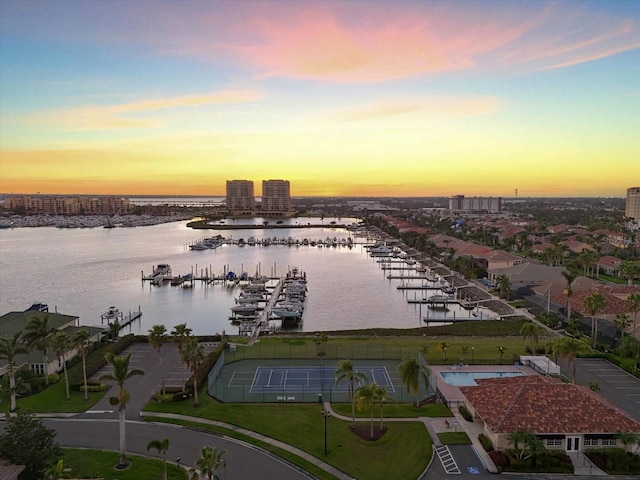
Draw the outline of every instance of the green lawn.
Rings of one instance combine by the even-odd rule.
[[[87,449],[77,449],[63,448],[63,466],[73,478],[101,478],[105,480],[144,480],[162,479],[163,464],[161,460],[131,455],[126,456],[131,462],[131,466],[125,470],[115,471],[113,467],[118,461],[119,454],[115,452]],[[167,463],[168,478],[187,480],[187,471],[173,464]]]
[[[327,420],[328,455],[324,457],[324,421],[317,404],[222,404],[203,394],[200,407],[194,408],[191,402],[184,402],[159,405],[149,404],[146,409],[152,411],[161,411],[201,417],[225,422],[243,427],[287,443],[325,461],[355,478],[365,478],[373,480],[415,478],[423,471],[431,457],[431,440],[423,424],[419,422],[408,422],[384,423],[388,430],[380,440],[372,442],[362,440],[349,430],[350,422],[331,417]],[[401,457],[405,460],[399,463],[394,460]]]
[[[70,389],[70,399],[66,400],[66,396],[64,380],[63,379],[37,394],[22,398],[17,398],[17,407],[22,410],[26,410],[36,413],[76,413],[83,412],[90,408],[99,400],[104,396],[105,392],[90,392],[88,401],[84,401],[84,393],[78,390]],[[0,404],[0,411],[7,412],[9,408],[8,402],[4,402]]]
[[[464,445],[472,443],[468,436],[465,432],[442,432],[437,434],[442,444],[447,445]]]
[[[427,404],[417,407],[413,404],[401,403],[387,403],[383,405],[383,419],[392,418],[406,418],[429,417],[449,417],[453,416],[450,410],[446,405],[437,403]],[[335,412],[348,417],[352,416],[352,408],[350,403],[332,403],[331,406]],[[356,418],[370,418],[370,411],[358,410],[356,407]],[[380,408],[377,404],[373,410],[375,418],[380,419]]]

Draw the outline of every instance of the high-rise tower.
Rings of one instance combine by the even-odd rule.
[[[228,211],[232,213],[253,213],[255,206],[254,188],[253,181],[245,180],[228,180],[226,183],[226,206]]]
[[[262,185],[262,204],[261,208],[263,212],[270,212],[274,213],[278,212],[283,213],[291,210],[290,182],[287,180],[263,180]]]

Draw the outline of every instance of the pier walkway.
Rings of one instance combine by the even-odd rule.
[[[259,315],[256,320],[252,331],[250,337],[249,345],[251,345],[255,342],[264,326],[268,326],[271,313],[279,297],[284,285],[284,279],[279,279],[270,295],[268,300],[264,308]]]

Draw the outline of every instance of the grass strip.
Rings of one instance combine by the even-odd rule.
[[[468,436],[465,432],[442,432],[437,434],[442,444],[447,445],[466,445],[472,443]]]
[[[232,429],[197,422],[157,417],[142,417],[144,421],[165,423],[182,425],[191,428],[236,439],[260,448],[273,454],[281,458],[305,471],[310,473],[320,480],[333,480],[336,478],[316,465],[286,450],[281,449],[271,444],[262,441],[253,437],[242,434]]]
[[[119,456],[118,452],[100,450],[63,448],[63,466],[73,478],[100,478],[106,480],[121,480],[162,479],[163,464],[161,460],[134,455],[127,455],[127,459],[131,461],[131,465],[123,470],[114,471],[114,465],[118,463]],[[187,480],[187,471],[171,463],[167,463],[168,478]]]
[[[384,423],[388,430],[382,438],[374,442],[362,440],[349,429],[351,423],[331,416],[327,421],[327,441],[329,453],[324,456],[324,421],[317,404],[222,404],[203,394],[200,407],[196,408],[189,402],[162,404],[147,404],[145,410],[180,414],[221,421],[250,430],[294,446],[307,453],[323,460],[354,478],[366,478],[372,480],[386,480],[390,478],[417,478],[424,469],[431,457],[431,440],[422,422],[390,422]],[[403,458],[404,462],[397,462],[397,458]]]

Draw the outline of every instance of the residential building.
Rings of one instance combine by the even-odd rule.
[[[228,180],[226,183],[226,210],[233,214],[252,214],[255,209],[255,205],[254,186],[253,181],[247,180]]]
[[[31,318],[42,318],[47,317],[49,325],[56,331],[64,331],[71,337],[82,328],[90,332],[90,342],[99,341],[106,329],[98,327],[79,326],[79,317],[71,315],[67,315],[45,311],[29,309],[25,311],[14,311],[0,316],[0,336],[13,337],[18,330],[24,332]],[[48,361],[45,363],[43,352],[33,348],[27,355],[18,355],[15,360],[15,368],[26,367],[41,375],[46,370],[48,374],[57,372],[62,369],[62,365],[56,357],[50,352]],[[76,349],[72,348],[65,355],[66,360],[73,358],[77,353]],[[7,364],[3,360],[0,364],[0,377],[6,373]]]
[[[449,210],[457,212],[478,212],[485,211],[493,213],[498,213],[501,211],[502,197],[466,197],[463,195],[455,195],[449,198]]]
[[[121,215],[130,213],[133,207],[128,199],[114,196],[101,196],[97,197],[85,196],[34,195],[16,195],[8,197],[6,203],[9,209],[23,208],[26,214],[71,215]]]
[[[625,215],[626,217],[631,218],[640,223],[640,187],[634,187],[627,189],[627,193]]]
[[[261,209],[263,213],[282,214],[292,210],[290,187],[290,182],[287,180],[262,180],[262,198]]]

